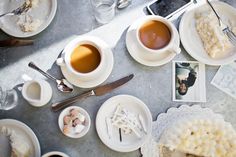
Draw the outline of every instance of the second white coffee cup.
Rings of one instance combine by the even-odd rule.
[[[169,52],[176,54],[180,53],[181,52],[179,40],[179,35],[177,30],[173,24],[171,22],[164,18],[160,16],[159,16],[149,15],[151,16],[147,16],[140,21],[136,28],[135,32],[135,36],[137,43],[139,46],[139,47],[143,49],[142,54],[142,56],[148,60],[152,60],[156,58],[152,56],[156,56],[165,54]],[[148,47],[144,45],[140,38],[140,31],[141,27],[142,27],[150,21],[157,21],[162,23],[169,29],[170,35],[170,41],[163,48],[157,49],[148,48]],[[150,30],[149,34],[151,32]],[[152,39],[147,39],[150,40]],[[155,35],[154,33],[153,35]]]

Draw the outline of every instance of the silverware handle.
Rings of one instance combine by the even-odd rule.
[[[217,13],[213,6],[212,5],[209,1],[210,0],[206,0],[209,5],[215,14],[218,19],[219,23],[219,25],[221,25],[221,21],[220,17]]]
[[[95,94],[93,90],[91,90],[91,91],[83,93],[83,94],[75,96],[71,98],[65,99],[67,100],[60,101],[56,103],[54,103],[51,105],[51,109],[55,112],[60,110],[79,100],[80,99],[86,98],[90,96],[94,96]]]
[[[1,13],[0,18],[7,15],[15,15],[11,12],[9,12],[7,13],[2,14]]]
[[[0,47],[11,47],[22,46],[33,45],[34,41],[32,40],[27,40],[23,39],[25,40],[21,39],[8,39],[0,41]]]
[[[32,62],[31,61],[28,65],[28,66],[37,71],[44,75],[46,77],[55,81],[56,81],[58,80],[54,77],[45,72],[38,67]]]

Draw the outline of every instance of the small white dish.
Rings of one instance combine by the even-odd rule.
[[[180,36],[182,44],[185,49],[192,57],[201,62],[205,64],[216,66],[228,64],[234,61],[236,57],[236,55],[235,50],[225,57],[224,58],[216,59],[211,58],[207,53],[204,48],[201,40],[196,30],[195,25],[195,18],[194,16],[196,12],[205,12],[209,10],[211,10],[210,9],[209,5],[205,3],[205,4],[202,5],[194,8],[186,12],[185,13],[182,18],[180,24],[179,28]],[[236,15],[236,9],[229,5],[223,2],[217,1],[212,2],[212,3],[217,11],[217,13],[222,17],[223,21],[227,21],[229,20],[235,23]]]
[[[136,37],[136,31],[141,21],[142,22],[148,17],[143,17],[133,23],[129,28],[126,35],[126,46],[130,55],[132,56],[134,60],[135,60],[141,64],[148,66],[160,66],[165,64],[171,61],[176,55],[177,54],[169,51],[160,54],[153,56],[152,55],[152,59],[148,58],[145,58],[145,55],[142,55],[146,52],[144,51],[148,51],[138,44],[139,42]],[[180,39],[178,38],[174,39],[177,40],[176,43],[180,44]],[[178,34],[177,30],[175,29],[173,29],[174,32]],[[148,55],[148,52],[147,53]]]
[[[150,111],[146,105],[140,100],[137,98],[133,96],[127,95],[119,95],[113,97],[109,99],[105,102],[103,104],[100,108],[97,114],[96,119],[96,128],[98,135],[103,143],[113,150],[121,152],[130,152],[136,150],[142,146],[150,136],[151,135],[152,125],[152,116]],[[116,129],[112,129],[112,136],[111,138],[108,134],[106,122],[106,118],[112,116],[118,104],[119,104],[128,110],[138,115],[139,113],[143,118],[143,119],[147,132],[147,133],[142,132],[142,134],[141,138],[139,138],[133,133],[132,133],[128,135],[122,134],[122,142],[120,142],[119,138],[119,134]]]
[[[58,120],[58,124],[61,131],[64,135],[69,137],[72,138],[80,138],[87,134],[88,130],[89,131],[91,123],[91,120],[89,114],[88,115],[87,111],[80,107],[76,106],[72,106],[65,108],[60,114]],[[68,116],[71,109],[75,109],[79,110],[79,112],[85,116],[85,127],[81,133],[77,134],[64,134],[63,131],[64,124],[63,119],[67,114]]]
[[[49,25],[52,21],[56,13],[57,7],[57,0],[42,0],[44,1],[39,1],[39,6],[36,8],[32,9],[30,15],[34,16],[33,17],[38,19],[42,21],[42,23],[36,31],[30,32],[23,32],[17,24],[18,19],[17,16],[6,16],[1,18],[0,21],[0,29],[9,35],[20,38],[25,38],[33,36],[38,34],[48,27]],[[3,0],[5,1],[0,1],[0,14],[13,10],[20,6],[25,1],[21,0],[7,1]]]
[[[35,134],[32,130],[31,128],[30,128],[25,124],[17,120],[11,119],[3,119],[1,120],[0,121],[0,128],[4,127],[4,126],[6,127],[14,130],[16,134],[20,134],[24,139],[26,141],[30,144],[31,148],[29,157],[41,157],[41,152],[40,145],[38,139]],[[1,142],[4,142],[4,140],[0,141],[0,145],[3,146],[7,144]],[[7,156],[8,152],[7,154],[1,154],[1,156]]]
[[[53,152],[49,152],[43,155],[42,157],[50,157],[54,155],[57,155],[63,157],[70,157],[64,153],[56,151],[51,151]]]
[[[90,80],[82,80],[78,78],[78,76],[71,72],[64,66],[60,66],[62,72],[65,78],[72,84],[78,87],[83,88],[90,88],[95,87],[101,84],[108,78],[112,71],[114,62],[112,50],[109,48],[107,48],[105,52],[104,53],[104,70],[101,75],[100,75],[97,77]],[[100,46],[109,47],[108,46],[104,41],[100,40]],[[63,53],[62,55],[64,55]]]

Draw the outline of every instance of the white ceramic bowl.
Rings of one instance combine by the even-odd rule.
[[[51,151],[53,152],[49,152],[43,155],[42,157],[49,157],[53,155],[58,155],[62,157],[70,157],[64,153],[56,151]]]
[[[87,133],[89,130],[91,124],[91,120],[89,114],[88,115],[87,111],[80,107],[76,106],[72,106],[65,108],[60,114],[59,119],[58,117],[58,122],[60,130],[61,130],[64,135],[69,137],[72,138],[80,138],[87,134]],[[64,116],[68,115],[70,110],[72,109],[78,109],[82,115],[83,114],[85,117],[85,127],[81,133],[79,134],[64,134],[63,131],[63,125],[64,127],[63,120]]]

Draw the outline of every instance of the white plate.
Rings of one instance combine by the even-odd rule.
[[[30,37],[35,35],[41,32],[45,29],[46,29],[53,19],[56,13],[57,7],[57,0],[39,0],[39,6],[35,8],[34,8],[28,13],[31,15],[35,18],[38,19],[43,22],[42,23],[41,25],[36,31],[32,32],[23,32],[17,24],[18,18],[17,16],[7,16],[0,18],[0,28],[6,33],[12,36],[22,38]],[[0,3],[0,14],[3,13],[13,10],[23,4],[24,0],[1,0]]]
[[[202,107],[198,105],[191,106],[185,105],[183,105],[178,108],[173,107],[167,110],[167,111],[168,112],[159,114],[156,121],[153,121],[152,126],[152,136],[149,140],[149,142],[145,143],[141,148],[141,152],[143,155],[143,157],[159,157],[159,151],[157,145],[157,143],[160,139],[162,134],[165,130],[167,128],[175,123],[176,121],[177,120],[181,118],[192,117],[192,116],[197,117],[205,117],[210,118],[215,120],[219,119],[222,120],[223,118],[223,116],[219,114],[214,113],[211,109],[207,108],[202,108]]]
[[[91,120],[89,114],[88,115],[87,111],[80,107],[76,106],[72,106],[65,108],[60,114],[59,119],[58,117],[58,121],[59,127],[61,131],[64,135],[69,137],[72,138],[80,138],[84,136],[89,131],[91,123]],[[65,134],[63,132],[63,127],[64,125],[63,120],[64,116],[69,115],[69,113],[71,109],[75,109],[79,110],[79,112],[85,116],[85,127],[83,131],[79,134],[73,134],[75,135],[69,134],[71,135]]]
[[[60,66],[62,72],[65,78],[72,84],[78,87],[83,88],[90,88],[95,87],[101,84],[108,78],[112,71],[114,62],[112,50],[110,49],[105,49],[108,50],[104,53],[105,63],[107,65],[103,66],[107,69],[105,69],[103,74],[102,74],[98,77],[92,80],[86,81],[81,80],[74,74],[68,71],[65,66]],[[101,40],[100,43],[103,44],[99,46],[103,46],[108,47],[106,43],[105,42]],[[63,54],[62,55],[63,57]]]
[[[204,49],[202,42],[196,30],[195,25],[195,18],[194,16],[196,12],[204,12],[208,10],[210,10],[210,8],[207,3],[186,12],[183,16],[181,20],[179,29],[181,41],[183,46],[188,53],[194,58],[199,61],[206,64],[211,65],[217,66],[218,65],[228,64],[234,61],[236,57],[236,53],[234,52],[233,52],[229,55],[223,58],[218,59],[214,59],[210,57]],[[217,11],[224,21],[228,21],[229,18],[232,22],[235,22],[236,16],[236,9],[225,3],[216,1],[218,2],[212,2]]]
[[[133,23],[129,28],[126,35],[126,46],[128,50],[128,51],[133,58],[135,60],[141,64],[148,66],[160,66],[165,64],[169,62],[174,58],[176,54],[171,52],[166,52],[165,54],[161,54],[157,56],[151,60],[148,60],[142,57],[141,52],[145,51],[142,47],[137,44],[138,42],[136,38],[135,39],[136,34],[135,31],[139,23],[140,22],[144,20],[142,19],[147,17],[143,17]],[[177,40],[179,40],[178,43],[180,43],[180,39]]]
[[[38,140],[36,136],[32,130],[25,124],[19,121],[11,119],[4,119],[0,120],[0,128],[4,126],[11,129],[15,129],[14,130],[16,134],[18,133],[22,134],[20,135],[25,137],[23,138],[28,141],[30,144],[31,148],[31,152],[29,157],[41,157],[40,145]],[[0,141],[0,146],[6,145],[5,143],[1,143],[1,139]],[[3,155],[3,157],[7,155],[2,154],[1,153],[1,157]],[[8,152],[4,152],[7,153],[8,155]],[[1,150],[1,146],[0,148]]]
[[[119,95],[111,98],[104,102],[97,114],[96,121],[96,129],[99,136],[103,143],[113,150],[121,152],[130,152],[136,150],[142,146],[150,136],[151,135],[152,125],[152,116],[148,108],[142,101],[135,97],[127,95]],[[111,117],[113,114],[118,104],[125,107],[128,110],[132,112],[137,114],[141,114],[144,119],[144,121],[146,125],[147,130],[147,134],[143,134],[141,138],[139,140],[133,133],[130,135],[126,135],[122,134],[123,141],[121,143],[119,140],[119,136],[118,129],[113,129],[112,133],[113,135],[110,139],[107,132],[107,128],[105,120],[106,117]]]

